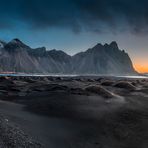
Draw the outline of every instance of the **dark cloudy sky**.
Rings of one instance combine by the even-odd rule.
[[[121,49],[125,49],[131,57],[134,64],[139,70],[144,71],[148,71],[148,0],[0,0],[0,38],[3,40],[8,41],[14,38],[19,38],[23,41],[28,44],[32,47],[45,46],[49,49],[53,49],[54,48],[63,50],[70,54],[73,54],[79,51],[84,50],[94,45],[99,42],[103,43],[107,42],[108,43],[114,40],[117,41]]]

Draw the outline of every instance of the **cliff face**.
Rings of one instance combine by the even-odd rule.
[[[8,43],[6,43],[1,41],[0,44],[0,71],[22,72],[29,73],[50,73],[73,74],[126,74],[131,74],[135,73],[134,69],[133,68],[132,63],[127,53],[124,52],[119,49],[117,43],[113,41],[110,45],[106,44],[104,45],[98,44],[94,47],[84,52],[79,53],[73,56],[68,55],[62,51],[52,50],[48,51],[47,52],[45,47],[34,49],[31,48],[23,43],[19,40],[15,39]]]

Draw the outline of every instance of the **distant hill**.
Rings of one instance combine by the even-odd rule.
[[[112,42],[111,44],[107,44],[103,45],[102,44],[98,44],[92,48],[89,49],[84,52],[77,53],[76,55],[72,56],[69,55],[62,51],[52,50],[49,51],[44,47],[33,49],[25,44],[21,41],[18,39],[13,39],[13,40],[7,43],[0,41],[0,71],[2,72],[6,71],[13,72],[36,73],[42,73],[46,74],[50,73],[59,74],[114,74],[123,75],[132,74],[136,74],[135,70],[134,69],[130,58],[127,53],[123,50],[120,50],[116,42]]]

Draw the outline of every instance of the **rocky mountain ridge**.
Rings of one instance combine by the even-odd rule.
[[[7,43],[2,41],[0,41],[0,72],[4,72],[7,71],[12,72],[35,73],[42,73],[47,74],[51,73],[58,74],[109,74],[117,74],[121,75],[126,74],[134,74],[136,73],[134,69],[130,58],[127,53],[123,50],[120,50],[116,42],[112,42],[111,44],[104,44],[106,45],[99,44],[83,52],[78,53],[73,56],[71,56],[62,51],[54,50],[48,50],[44,47],[34,49],[28,46],[18,39],[13,39],[13,40]]]

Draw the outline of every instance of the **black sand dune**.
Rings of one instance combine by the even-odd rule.
[[[3,148],[14,147],[18,148],[23,147],[67,148],[148,148],[148,79],[135,79],[115,78],[107,77],[103,78],[77,77],[72,78],[66,77],[57,78],[51,77],[1,77],[0,80],[0,104],[0,120],[0,130],[2,131],[0,134],[0,142]],[[10,137],[7,128],[13,131]]]

